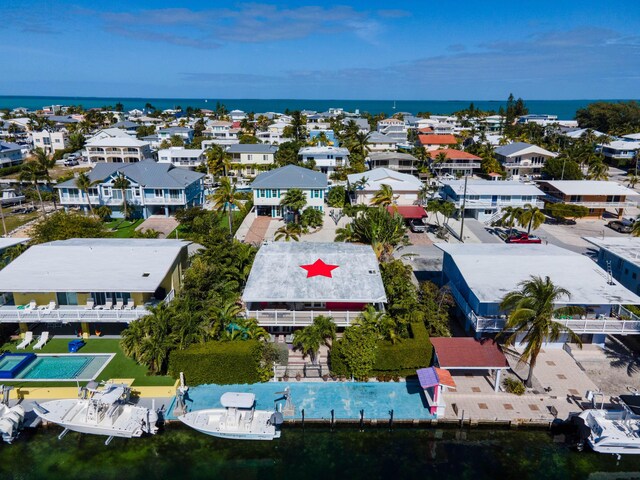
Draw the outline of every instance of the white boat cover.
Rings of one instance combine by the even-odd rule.
[[[125,388],[120,385],[108,385],[106,389],[99,392],[100,396],[96,398],[99,402],[106,404],[113,404],[117,402],[122,396],[125,392]]]
[[[255,402],[255,395],[251,393],[226,392],[221,396],[220,401],[223,407],[228,408],[242,408],[247,409],[253,407]]]

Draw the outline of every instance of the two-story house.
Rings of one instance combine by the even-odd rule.
[[[227,151],[231,156],[231,163],[232,171],[243,177],[253,176],[273,165],[275,160],[275,153],[279,150],[277,146],[266,144],[234,144],[227,147]]]
[[[636,196],[637,192],[612,181],[578,180],[566,180],[562,181],[542,181],[538,182],[540,188],[545,194],[544,201],[550,203],[564,203],[582,206],[589,208],[588,217],[602,218],[606,210],[614,212],[619,219],[623,216],[625,208],[636,207],[636,202],[626,198]]]
[[[205,137],[207,137],[207,140],[203,141],[203,148],[211,144],[226,145],[230,145],[239,143],[239,129],[234,129],[232,122],[216,120],[207,122],[207,126],[204,132]]]
[[[345,148],[330,146],[312,146],[301,148],[298,153],[300,160],[305,163],[311,161],[315,162],[315,167],[323,173],[329,175],[338,170],[349,167],[349,150]]]
[[[145,218],[155,214],[162,214],[168,216],[177,210],[204,204],[204,175],[184,168],[176,168],[170,164],[161,164],[149,159],[137,163],[129,164],[100,163],[88,174],[91,181],[98,183],[88,190],[88,196],[76,186],[75,179],[60,183],[55,186],[59,193],[60,203],[65,209],[79,207],[88,212],[90,204],[93,208],[104,205],[111,208],[113,217],[120,218],[124,216],[123,202],[126,197],[129,211],[134,217]],[[115,187],[114,182],[122,175],[129,181],[129,186],[123,191]]]
[[[279,204],[289,189],[301,189],[306,197],[307,203],[305,208],[310,207],[322,211],[324,210],[324,201],[327,188],[327,176],[322,173],[294,165],[289,165],[277,169],[261,173],[253,181],[251,185],[256,216],[284,217],[288,212]]]
[[[438,176],[446,174],[456,176],[472,175],[480,171],[482,158],[464,151],[446,148],[445,149],[431,150],[427,152],[431,160],[430,166]]]
[[[546,161],[550,158],[555,158],[557,154],[549,151],[538,146],[523,142],[517,142],[499,147],[495,149],[496,159],[503,165],[509,177],[517,179],[521,176],[539,177]]]
[[[369,134],[368,144],[369,152],[374,152],[393,151],[397,150],[397,146],[400,141],[390,136],[377,132],[373,132]]]
[[[55,131],[42,130],[44,131],[34,132],[32,133],[33,147],[42,149],[46,154],[51,154],[58,150],[64,150],[68,145],[68,138],[65,130]]]
[[[152,156],[151,148],[149,143],[138,139],[119,129],[109,128],[100,131],[85,143],[85,149],[87,153],[87,158],[90,163],[135,163]]]
[[[599,266],[604,270],[611,273],[612,277],[628,289],[638,295],[640,295],[640,237],[583,237],[583,239],[599,248],[596,260]]]
[[[183,167],[194,168],[205,163],[206,158],[204,149],[188,149],[184,147],[171,147],[167,149],[158,150],[158,163],[168,163],[178,167]]]
[[[608,143],[598,145],[598,148],[605,158],[615,165],[623,165],[631,161],[640,150],[640,141],[634,140],[631,137],[623,140],[615,140]]]
[[[426,149],[427,151],[432,150],[436,150],[440,148],[450,148],[458,143],[456,138],[454,135],[446,134],[422,134],[418,136],[418,144]]]
[[[418,171],[418,160],[412,154],[397,152],[372,152],[367,156],[365,160],[370,169],[385,168],[402,173],[413,175],[417,175]]]
[[[21,146],[17,144],[8,142],[0,141],[0,168],[18,165],[22,163],[24,159],[24,154]]]
[[[501,211],[507,207],[522,207],[527,204],[543,209],[544,204],[542,200],[544,193],[534,185],[513,181],[467,180],[465,189],[465,180],[443,180],[439,194],[443,199],[454,203],[457,209],[461,210],[464,203],[464,215],[486,223],[497,221],[502,215]]]
[[[161,141],[169,141],[172,137],[176,136],[181,138],[185,143],[190,143],[193,139],[194,134],[194,130],[190,128],[186,127],[168,127],[170,128],[161,129],[157,131],[157,135]]]

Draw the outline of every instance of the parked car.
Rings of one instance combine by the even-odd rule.
[[[635,222],[629,219],[622,219],[620,220],[615,220],[611,221],[606,224],[611,229],[621,233],[631,233]]]
[[[70,158],[64,161],[64,163],[65,166],[75,166],[79,165],[79,163],[77,159],[73,158]]]
[[[510,236],[506,239],[506,243],[532,244],[538,244],[543,243],[539,237],[533,235],[529,235],[525,233],[521,233],[519,234]]]
[[[422,232],[426,232],[427,230],[427,225],[421,220],[423,219],[412,219],[410,220],[409,221],[409,227],[412,232],[417,233]]]
[[[547,217],[544,222],[545,224],[556,225],[576,225],[576,221],[572,219],[557,217],[559,218],[553,217]]]

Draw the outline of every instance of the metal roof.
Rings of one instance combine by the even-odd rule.
[[[438,243],[434,245],[451,256],[467,285],[481,303],[500,303],[506,294],[519,288],[519,283],[530,279],[531,276],[549,277],[554,284],[568,290],[571,294],[570,298],[563,297],[558,304],[581,305],[614,305],[623,304],[640,305],[640,298],[616,281],[609,285],[607,273],[586,256],[549,244],[454,244]]]
[[[614,181],[582,180],[562,180],[552,181],[546,180],[539,183],[545,183],[553,187],[565,195],[608,195],[631,196],[637,195],[637,192],[621,185]]]
[[[370,303],[387,302],[377,259],[371,246],[341,243],[273,242],[263,244],[256,256],[242,298],[246,302],[321,302]],[[309,277],[307,271],[301,267],[313,264],[319,260],[336,268],[331,271],[331,278],[320,275]]]
[[[0,291],[5,292],[155,292],[170,270],[181,251],[186,248],[189,242],[180,240],[156,239],[123,239],[101,238],[99,239],[73,239],[53,242],[32,246],[0,272]]]
[[[376,191],[380,189],[382,185],[389,185],[395,191],[418,191],[422,188],[423,184],[419,179],[412,175],[402,173],[386,168],[376,168],[362,173],[351,174],[347,176],[349,184],[353,184],[364,178],[367,180],[363,190],[370,191]]]
[[[517,181],[509,181],[471,180],[467,180],[467,195],[507,195],[544,196],[545,194],[533,184],[528,184]],[[443,186],[447,186],[458,195],[464,195],[465,185],[464,180],[442,180]]]
[[[284,167],[262,173],[255,178],[251,185],[252,189],[263,188],[290,188],[313,189],[323,189],[327,187],[327,178],[325,174],[294,165],[288,165]]]
[[[443,368],[454,369],[477,368],[508,369],[509,365],[505,356],[495,341],[491,339],[486,339],[478,340],[472,337],[432,337],[430,340],[435,350],[439,366]]]
[[[273,145],[267,144],[234,144],[229,146],[230,147],[226,150],[230,153],[245,153],[268,154],[274,154],[278,149],[278,147]]]
[[[182,189],[203,178],[206,175],[182,168],[177,168],[169,163],[157,163],[153,160],[147,159],[140,162],[124,164],[122,163],[98,163],[88,175],[91,181],[98,181],[104,182],[117,172],[121,173],[133,182],[145,187],[156,188],[175,188]],[[56,188],[76,188],[75,179],[71,179],[67,181],[56,185]]]
[[[510,144],[499,147],[495,149],[495,153],[503,156],[508,157],[515,155],[522,155],[528,153],[536,153],[554,157],[558,154],[551,152],[536,145],[531,144],[523,142],[515,142]]]
[[[617,256],[622,259],[640,267],[640,237],[608,237],[604,238],[596,237],[583,237],[583,239],[592,244]]]

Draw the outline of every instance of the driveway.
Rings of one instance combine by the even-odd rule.
[[[136,228],[136,231],[154,230],[160,233],[159,238],[165,238],[178,227],[179,224],[175,218],[171,217],[167,217],[160,215],[153,215],[149,217]]]

